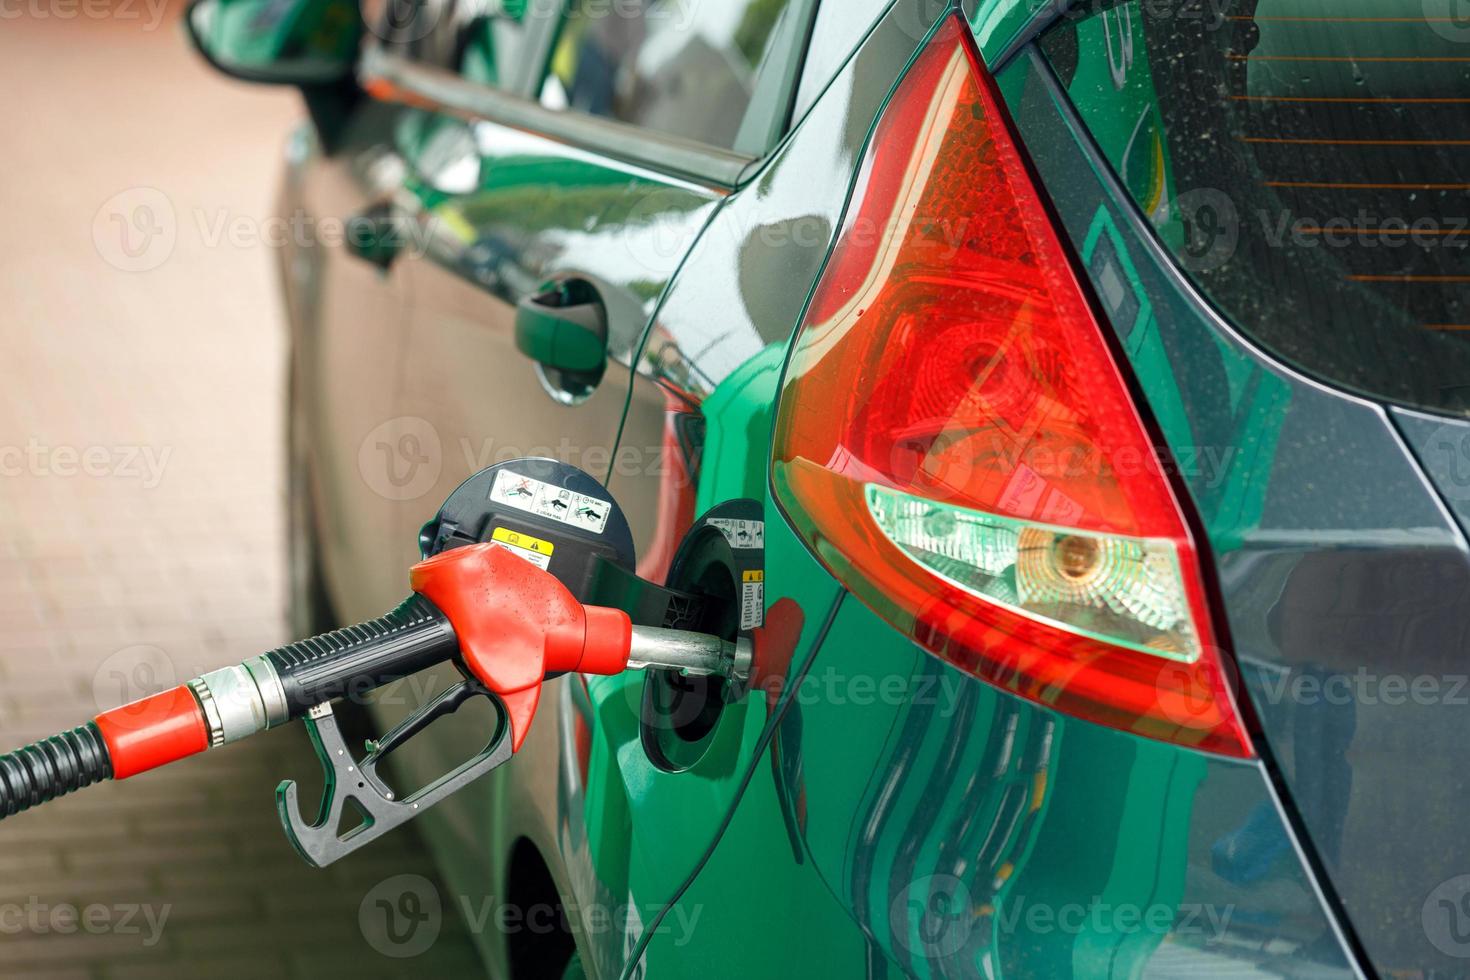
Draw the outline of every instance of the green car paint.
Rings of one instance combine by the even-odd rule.
[[[767,444],[772,421],[771,415],[786,354],[785,345],[772,344],[731,373],[701,404],[707,430],[695,508],[696,513],[704,513],[716,504],[728,500],[762,498],[766,483]]]
[[[854,600],[847,600],[783,731],[782,751],[838,764],[802,767],[800,781],[775,786],[762,770],[711,860],[677,906],[685,921],[698,915],[706,930],[699,955],[714,965],[712,975],[852,975],[869,940],[893,970],[920,976],[975,975],[988,963],[994,976],[1134,976],[1174,928],[1186,888],[1190,806],[1212,763],[1186,751],[1074,722],[986,687],[921,653]],[[647,959],[650,975],[678,974],[689,955],[673,932],[655,937]],[[802,849],[794,853],[787,839],[782,793],[799,801]],[[799,918],[789,914],[791,896],[801,896]],[[844,964],[840,972],[822,974],[822,962]]]
[[[1023,0],[967,0],[960,6],[965,10],[978,46],[987,64],[994,65],[1034,24],[1047,22],[1064,4],[1027,2]]]
[[[714,735],[700,759],[683,772],[666,772],[649,763],[640,739],[640,714],[645,678],[633,674],[586,680],[598,721],[583,818],[597,844],[589,850],[601,894],[623,897],[632,913],[626,934],[591,934],[596,950],[590,958],[607,972],[615,972],[662,899],[672,894],[716,831],[711,822],[670,820],[676,814],[717,814],[732,805],[768,715],[759,692],[725,707]],[[784,345],[769,347],[717,385],[701,404],[708,432],[696,507],[699,513],[718,502],[764,494],[765,464],[775,391],[785,352]],[[809,557],[800,541],[783,525],[768,521],[765,556],[768,567],[783,569],[781,577],[766,588],[767,608],[783,605],[819,613],[835,601],[839,588]],[[682,901],[646,955],[649,975],[679,974],[690,955],[688,930],[702,922],[701,937],[713,928],[715,910],[698,900]],[[790,854],[790,806],[771,781],[759,780],[740,804],[775,816],[783,828],[776,841]],[[747,893],[724,896],[720,904],[734,912],[747,899],[755,903],[766,884],[748,875],[726,877],[722,869],[714,878]],[[795,671],[817,627],[809,611],[791,641],[796,654]],[[791,944],[780,944],[767,968],[779,973],[799,938],[793,930]],[[719,855],[740,854],[741,845],[721,842],[714,867],[725,868]],[[823,898],[815,882],[790,881],[806,890],[814,904]],[[819,970],[829,954],[814,950],[808,969]],[[597,822],[611,812],[632,815],[632,820]],[[836,926],[843,913],[828,903],[825,910]],[[776,842],[751,838],[744,842],[763,849]],[[762,972],[747,959],[740,969]],[[809,922],[790,924],[794,930],[811,927]],[[748,860],[737,856],[735,871]]]
[[[682,772],[664,772],[650,763],[641,744],[639,711],[646,679],[635,674],[586,680],[597,720],[583,816],[595,845],[589,848],[598,891],[631,910],[626,932],[590,930],[583,955],[607,974],[617,973],[629,948],[665,898],[671,895],[713,837],[716,828],[706,821],[682,821],[677,815],[719,812],[730,807],[766,717],[757,695],[726,706],[712,741],[697,763]],[[686,929],[700,923],[698,956],[710,953],[706,935],[720,928],[719,918],[740,912],[740,895],[723,897],[719,910],[695,898],[682,902],[665,929],[656,934],[647,959],[650,975],[679,974],[687,957],[696,953]],[[830,605],[837,593],[836,585],[813,564],[800,543],[787,532],[769,535],[766,544],[767,562],[791,570],[806,564],[811,574],[781,577],[782,584],[767,589],[772,606],[785,600],[807,610]],[[710,869],[725,886],[743,888],[753,902],[768,884],[739,871],[749,869],[749,857],[722,844]],[[740,806],[778,815],[783,811],[771,781],[761,780],[744,798]],[[761,850],[778,843],[789,855],[791,848],[783,817],[777,816],[783,830],[775,840],[748,840]],[[798,652],[808,643],[817,626],[807,619],[795,640]],[[722,861],[733,852],[737,866],[726,876]]]
[[[551,153],[497,154],[492,167],[487,159],[480,161],[475,189],[458,193],[434,181],[435,154],[447,146],[460,151],[465,143],[473,143],[473,128],[461,119],[410,108],[404,114],[396,135],[396,146],[411,169],[404,186],[420,207],[423,223],[437,226],[467,249],[486,228],[506,227],[521,231],[557,231],[586,221],[586,215],[602,215],[627,195],[629,180],[627,175],[574,156]],[[700,208],[703,202],[693,197],[682,203],[686,211]]]

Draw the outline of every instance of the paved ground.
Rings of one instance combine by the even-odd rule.
[[[269,247],[251,243],[270,202],[283,136],[299,115],[294,93],[219,80],[187,51],[174,18],[142,1],[29,0],[0,8],[0,119],[4,232],[0,242],[0,752],[74,725],[106,708],[285,640],[280,446],[283,349]],[[473,974],[479,970],[451,913],[434,948],[413,960],[376,953],[359,922],[382,948],[384,910],[397,898],[391,876],[430,872],[412,833],[397,835],[331,872],[310,872],[288,849],[273,812],[273,789],[283,776],[314,777],[316,765],[298,725],[133,782],[100,786],[0,824],[0,976],[134,978]]]

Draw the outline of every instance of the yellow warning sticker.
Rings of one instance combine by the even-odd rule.
[[[502,527],[498,527],[493,530],[491,539],[492,543],[511,551],[518,556],[545,570],[548,566],[554,549],[554,543]]]
[[[756,628],[763,624],[764,610],[764,572],[760,569],[742,571],[742,578],[740,616],[740,628],[744,630]]]

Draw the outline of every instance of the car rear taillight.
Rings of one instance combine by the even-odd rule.
[[[775,497],[815,553],[855,595],[934,654],[1005,690],[1101,724],[1234,756],[1251,755],[1212,635],[1196,549],[1157,452],[1033,184],[995,90],[961,21],[953,19],[939,28],[899,85],[875,129],[843,228],[796,338],[778,410],[773,467]]]

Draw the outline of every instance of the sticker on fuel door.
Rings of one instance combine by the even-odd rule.
[[[707,523],[719,529],[733,548],[748,550],[764,549],[764,521],[722,518],[710,518]]]
[[[611,505],[605,501],[506,470],[497,473],[489,495],[490,499],[536,515],[599,534],[603,533],[611,513]]]
[[[740,612],[740,630],[754,629],[763,625],[764,603],[764,573],[762,569],[747,570],[742,573],[742,582]]]
[[[496,527],[492,533],[491,542],[495,545],[505,549],[544,570],[548,568],[554,548],[554,543],[502,527]]]

